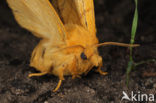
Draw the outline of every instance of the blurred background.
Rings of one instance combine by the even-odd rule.
[[[31,79],[27,77],[28,73],[37,72],[37,71],[29,66],[29,60],[33,49],[39,41],[39,39],[33,36],[30,32],[26,30],[21,28],[15,21],[11,11],[8,6],[5,0],[1,0],[0,3],[0,102],[3,103],[119,103],[121,99],[123,90],[128,92],[133,91],[140,91],[143,93],[156,93],[156,77],[153,76],[149,77],[144,77],[143,74],[145,72],[156,72],[156,62],[152,62],[140,65],[132,71],[129,86],[127,87],[125,83],[126,79],[126,71],[127,65],[129,58],[129,49],[127,48],[111,46],[112,47],[103,47],[99,48],[100,55],[103,57],[103,70],[108,72],[108,76],[102,76],[97,73],[91,71],[87,76],[82,76],[82,78],[73,80],[67,76],[60,90],[56,93],[51,92],[55,87],[58,81],[58,78],[50,75],[48,75],[41,77],[35,77]],[[135,5],[133,0],[95,0],[95,12],[97,32],[97,36],[100,42],[110,41],[119,42],[130,43],[131,29]],[[139,16],[138,27],[136,35],[135,43],[139,43],[141,46],[134,49],[134,60],[137,62],[156,58],[156,0],[138,0],[138,10]]]

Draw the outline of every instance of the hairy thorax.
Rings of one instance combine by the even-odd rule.
[[[97,44],[98,42],[98,40],[95,34],[90,32],[86,29],[83,27],[79,25],[73,24],[69,24],[65,25],[65,26],[67,33],[67,45],[70,46],[76,45],[80,45],[84,47],[90,46],[94,44]]]

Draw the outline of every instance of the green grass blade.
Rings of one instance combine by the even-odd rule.
[[[135,0],[135,7],[136,5],[133,19],[131,33],[131,38],[130,43],[133,44],[134,44],[135,40],[135,37],[138,23],[138,13],[137,4],[137,0]],[[132,47],[130,47],[130,60],[129,60],[126,74],[127,78],[126,76],[126,83],[128,87],[129,78],[129,75],[133,68],[135,68],[135,66],[133,65],[135,65],[133,60],[132,53]]]
[[[137,28],[138,20],[138,15],[137,4],[137,0],[135,0],[135,6],[136,4],[134,16],[132,24],[131,35],[131,39],[130,43],[133,44],[135,40],[135,36]]]

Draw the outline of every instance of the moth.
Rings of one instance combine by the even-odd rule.
[[[94,13],[94,5],[93,0],[54,0],[51,2],[48,0],[6,0],[13,13],[16,20],[20,26],[30,31],[34,35],[39,38],[42,38],[39,43],[35,48],[32,53],[30,62],[30,66],[36,68],[41,73],[32,73],[28,75],[29,77],[36,76],[41,76],[47,74],[51,74],[59,77],[59,81],[54,91],[57,91],[61,85],[63,79],[64,81],[64,76],[71,75],[73,79],[79,77],[83,74],[87,74],[93,67],[97,67],[97,71],[102,75],[106,75],[108,73],[101,71],[102,63],[102,58],[99,54],[97,49],[99,46],[110,45],[115,45],[128,47],[132,47],[139,46],[136,44],[132,45],[128,44],[112,42],[108,42],[100,43],[99,42],[96,36],[95,16]]]

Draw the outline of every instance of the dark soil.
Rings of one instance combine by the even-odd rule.
[[[130,95],[131,91],[144,93],[151,94],[155,94],[155,103],[156,103],[156,77],[143,77],[143,72],[156,72],[156,62],[147,63],[139,66],[132,71],[131,76],[129,83],[129,87],[126,86],[126,69],[129,58],[129,49],[127,48],[112,46],[99,48],[100,55],[103,57],[103,70],[108,72],[108,76],[103,76],[93,71],[92,71],[86,76],[82,76],[82,78],[72,80],[71,77],[66,77],[61,87],[58,92],[53,93],[52,91],[56,86],[58,82],[58,78],[52,75],[48,75],[39,77],[28,78],[28,74],[37,71],[29,66],[29,62],[32,50],[36,46],[39,41],[39,39],[35,37],[29,32],[23,29],[18,25],[14,19],[12,14],[5,1],[6,0],[1,0],[0,3],[0,103],[120,103],[122,96],[122,91],[124,91]],[[129,43],[130,39],[131,25],[134,9],[134,4],[133,0],[96,0],[95,5],[96,19],[97,31],[98,31],[97,35],[100,41],[100,42],[111,41]],[[154,58],[156,58],[156,12],[156,4],[155,0],[139,0],[139,25],[136,37],[136,42],[142,45],[134,50],[134,60],[137,62]]]

